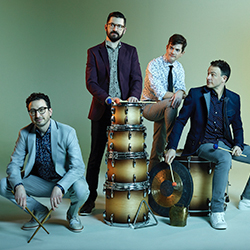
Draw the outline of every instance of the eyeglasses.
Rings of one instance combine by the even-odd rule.
[[[113,30],[116,26],[117,28],[118,29],[120,30],[123,29],[125,26],[118,24],[110,23],[106,24],[111,27]]]
[[[32,109],[27,112],[32,116],[36,116],[35,115],[37,111],[41,114],[43,114],[47,111],[45,110],[49,108],[47,107],[41,107],[37,109]]]

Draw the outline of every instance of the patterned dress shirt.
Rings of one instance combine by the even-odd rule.
[[[173,65],[172,73],[173,75],[173,82],[174,92],[181,90],[186,91],[185,82],[185,73],[183,68],[181,64],[177,60],[172,64],[169,63],[164,55],[163,55],[149,62],[146,70],[146,74],[144,84],[144,88],[142,92],[142,100],[162,100],[164,96],[168,91],[168,74],[170,69],[168,65]]]
[[[50,181],[57,181],[62,178],[56,173],[54,164],[52,159],[51,148],[51,123],[46,133],[42,136],[39,130],[37,128],[36,133],[36,157],[34,166],[32,170],[31,174],[35,175],[45,180]]]
[[[106,46],[108,54],[109,59],[110,73],[109,93],[109,96],[121,98],[121,92],[118,79],[118,56],[119,50],[121,46],[121,43],[119,43],[117,47],[114,49],[110,46],[110,42],[106,40]]]

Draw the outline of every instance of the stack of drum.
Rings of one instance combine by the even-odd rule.
[[[105,222],[110,225],[125,226],[129,226],[134,223],[146,223],[149,218],[149,214],[148,206],[142,203],[148,202],[149,186],[149,175],[147,171],[148,163],[147,154],[145,151],[146,146],[145,142],[146,134],[146,128],[142,124],[142,103],[131,103],[127,102],[120,104],[112,104],[111,111],[112,115],[111,120],[111,125],[107,129],[107,135],[108,137],[106,159],[107,169],[106,180],[104,186],[104,191],[106,195],[106,201],[105,210],[103,214]]]

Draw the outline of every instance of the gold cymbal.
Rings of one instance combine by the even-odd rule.
[[[163,169],[157,173],[152,181],[151,190],[151,194],[157,204],[163,207],[170,207],[177,203],[181,198],[182,197],[183,189],[183,183],[179,175],[175,172],[173,172],[175,181],[178,185],[174,187],[172,185],[172,180],[171,173],[169,169]]]

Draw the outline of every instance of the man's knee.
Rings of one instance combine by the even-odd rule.
[[[6,197],[7,189],[7,178],[4,178],[0,180],[0,195],[4,196],[5,197]]]
[[[85,179],[82,179],[78,180],[74,183],[70,189],[73,189],[68,191],[70,191],[74,193],[77,200],[87,200],[88,197],[90,193],[88,185]]]

